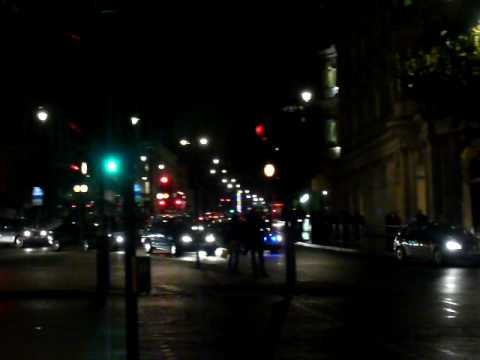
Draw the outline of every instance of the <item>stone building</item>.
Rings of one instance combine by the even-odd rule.
[[[348,12],[342,9],[341,28],[336,41],[339,95],[339,144],[342,150],[342,156],[336,167],[334,194],[337,208],[348,209],[352,213],[357,210],[365,216],[372,232],[380,234],[384,233],[385,217],[390,211],[396,211],[405,222],[409,222],[419,209],[432,219],[441,220],[480,230],[480,143],[478,114],[443,112],[433,112],[434,117],[426,118],[423,104],[405,91],[397,70],[398,62],[408,49],[413,49],[420,44],[426,33],[439,30],[443,26],[458,27],[461,21],[466,29],[472,26],[471,11],[476,5],[468,1],[445,2],[417,1],[370,1],[351,5]]]

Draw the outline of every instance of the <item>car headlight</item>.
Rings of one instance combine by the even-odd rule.
[[[454,240],[449,240],[446,242],[446,246],[447,250],[452,251],[457,251],[462,249],[462,246],[458,241]]]
[[[216,240],[214,235],[212,234],[208,234],[205,238],[205,239],[207,243],[212,243],[216,241],[214,240]]]
[[[31,235],[31,231],[27,230],[23,232],[23,235],[26,237],[30,237]]]
[[[51,236],[49,236],[47,237],[49,244],[53,245],[54,241],[53,237]]]
[[[48,233],[47,232],[46,230],[41,230],[40,233],[41,238],[42,237],[46,237]]]
[[[116,236],[115,240],[117,244],[122,244],[124,241],[124,237],[119,235],[117,236]]]
[[[181,241],[184,243],[191,243],[193,240],[191,236],[187,235],[183,235],[181,238]]]
[[[283,240],[283,236],[281,235],[277,235],[276,237],[278,242],[282,242]]]

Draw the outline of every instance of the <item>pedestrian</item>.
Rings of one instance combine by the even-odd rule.
[[[268,276],[265,269],[264,250],[264,244],[263,240],[264,232],[264,222],[261,217],[255,209],[253,209],[246,215],[246,229],[247,249],[250,253],[251,259],[252,272],[254,277],[258,277],[259,276],[264,277]],[[258,257],[258,263],[256,262]]]
[[[227,233],[228,245],[229,257],[227,266],[228,272],[234,274],[238,273],[238,267],[243,235],[243,225],[240,218],[238,214],[234,214],[228,228]]]

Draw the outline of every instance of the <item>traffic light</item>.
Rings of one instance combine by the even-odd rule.
[[[258,137],[263,138],[265,137],[265,125],[263,123],[259,123],[255,128],[255,132]]]
[[[104,158],[103,163],[103,170],[105,174],[110,175],[116,175],[120,173],[121,169],[121,163],[119,158],[115,156],[108,156]]]

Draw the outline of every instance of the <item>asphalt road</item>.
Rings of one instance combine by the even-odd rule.
[[[297,247],[297,258],[299,285],[294,297],[283,296],[284,268],[283,255],[267,256],[268,279],[252,279],[247,258],[242,258],[240,276],[230,276],[225,273],[225,259],[202,258],[202,269],[195,269],[193,256],[171,259],[161,255],[152,256],[153,291],[151,295],[141,297],[139,310],[142,359],[239,359],[244,357],[270,359],[336,359],[379,356],[398,359],[478,359],[480,348],[480,297],[479,293],[480,269],[476,267],[454,267],[438,268],[425,264],[398,264],[388,258],[371,258],[355,254],[347,254]],[[95,254],[73,249],[58,253],[0,248],[0,332],[3,354],[15,354],[14,359],[47,359],[55,353],[55,359],[123,359],[123,302],[120,294],[123,282],[122,253],[111,253],[113,293],[107,311],[98,309],[91,297],[95,284]]]

